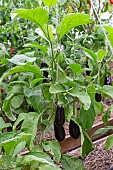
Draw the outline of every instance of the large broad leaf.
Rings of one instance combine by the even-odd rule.
[[[16,95],[18,96],[14,96],[11,100],[11,104],[14,109],[16,109],[20,107],[24,100],[24,95]]]
[[[12,19],[13,19],[17,16],[21,18],[23,18],[29,20],[34,23],[38,25],[39,26],[43,26],[46,22],[47,24],[48,18],[48,16],[47,11],[39,7],[38,8],[32,9],[20,9],[16,10],[13,12],[11,14]]]
[[[52,169],[57,170],[62,170],[54,164],[52,160],[49,156],[50,155],[45,154],[47,153],[41,152],[32,152],[30,153],[28,154],[30,155],[25,155],[24,157],[22,156],[18,157],[17,160],[17,166],[28,165],[33,162],[39,163],[38,166],[39,169],[41,166],[41,170],[43,169],[52,170]]]
[[[84,157],[84,156],[92,151],[93,151],[94,148],[92,140],[90,138],[87,133],[83,130],[81,130],[81,147],[82,145],[81,150],[81,156]]]
[[[65,90],[63,86],[57,83],[52,85],[51,86],[49,90],[50,93],[58,93],[65,92]]]
[[[15,73],[22,72],[30,72],[34,73],[37,78],[41,77],[40,78],[42,77],[40,69],[38,66],[34,65],[24,64],[26,65],[22,65],[11,68],[11,69],[4,73],[0,79],[0,84],[1,82],[2,81],[10,75]]]
[[[81,71],[81,65],[77,63],[71,63],[73,64],[69,64],[69,65],[71,69],[75,74],[79,74]]]
[[[75,14],[76,13],[72,13],[65,15],[59,26],[57,28],[57,34],[58,34],[60,39],[66,34],[73,28],[80,25],[85,24],[92,23],[93,21],[94,20],[90,19],[90,16],[86,14],[79,13]]]
[[[81,135],[81,149],[80,153],[83,158],[86,154],[87,154],[91,152],[94,148],[93,143],[89,136],[88,135],[84,130],[82,127],[82,125],[79,119],[74,117],[73,115],[72,120],[77,123],[80,129]]]
[[[108,85],[104,85],[103,87],[99,89],[100,91],[101,92],[111,97],[112,99],[113,97],[113,86]]]
[[[44,4],[49,7],[50,7],[58,3],[58,1],[56,0],[43,0]]]
[[[13,158],[19,153],[20,153],[21,150],[25,148],[26,144],[26,141],[23,141],[19,143],[15,148],[13,152],[12,158],[13,156]]]
[[[85,170],[85,166],[84,168],[82,161],[79,159],[73,156],[64,154],[62,156],[61,162],[63,166],[64,169],[67,170]]]
[[[98,61],[102,61],[105,56],[106,56],[107,53],[108,52],[102,49],[101,48],[98,52]]]
[[[106,141],[105,147],[108,151],[113,145],[113,135],[112,135],[108,137]]]
[[[88,57],[91,59],[95,60],[96,62],[97,58],[97,55],[92,51],[84,47],[76,45],[77,44],[71,44],[72,46],[76,46],[77,48],[81,48],[83,50],[87,53],[88,53]]]
[[[42,144],[42,145],[44,149],[45,150],[51,154],[54,155],[53,158],[53,159],[55,162],[59,162],[61,157],[61,148],[57,141],[53,140],[49,141],[44,141]]]
[[[104,27],[109,33],[113,33],[113,27],[109,26],[104,26]]]
[[[22,133],[19,134],[14,136],[14,137],[11,138],[7,140],[8,139],[6,139],[0,143],[3,145],[3,146],[7,154],[10,155],[15,148],[20,142],[25,141],[28,143],[29,139],[30,141],[31,135],[32,134],[26,134],[22,132]]]
[[[5,114],[10,120],[15,121],[16,119],[16,118],[12,112],[11,107],[11,101],[9,100],[5,100],[3,104],[2,109],[5,113]]]
[[[18,54],[14,56],[10,59],[7,60],[14,64],[19,65],[20,64],[24,64],[28,62],[32,62],[36,61],[36,57],[27,57],[26,55],[22,54]]]
[[[26,47],[37,48],[41,50],[46,53],[47,51],[47,47],[45,46],[41,46],[35,43],[26,43],[28,44],[24,44],[23,47]]]
[[[91,103],[90,108],[87,110],[86,110],[82,107],[80,110],[80,112],[79,117],[81,121],[84,128],[87,129],[91,129],[92,126],[94,122],[96,114],[95,113],[94,107],[93,103]]]
[[[91,104],[91,100],[88,94],[86,94],[88,93],[84,91],[72,90],[68,92],[71,96],[75,97],[79,97],[78,98],[81,102],[82,103],[84,104],[84,109],[87,110],[89,109]]]

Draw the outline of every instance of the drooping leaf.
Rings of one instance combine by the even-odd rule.
[[[78,98],[81,102],[82,103],[84,104],[84,109],[87,110],[89,109],[91,104],[91,100],[88,94],[86,94],[88,93],[84,91],[72,90],[68,92],[71,96],[75,97],[79,97]]]
[[[92,103],[91,102],[90,108],[87,110],[86,110],[82,107],[81,106],[79,117],[81,121],[84,128],[87,129],[91,129],[92,126],[94,122],[96,116],[94,108],[94,104]]]
[[[48,15],[46,10],[39,7],[38,8],[30,9],[19,9],[12,12],[11,15],[12,19],[13,19],[17,16],[21,18],[23,18],[29,20],[34,23],[38,26],[43,26],[46,22],[47,24],[48,19]]]
[[[45,46],[41,46],[37,44],[33,43],[26,43],[28,44],[24,44],[23,47],[26,47],[37,48],[41,50],[46,53],[47,51],[47,47]]]
[[[18,117],[13,126],[13,130],[15,131],[18,124],[25,119],[27,113],[20,113]]]
[[[77,44],[70,44],[73,46],[77,46],[75,47],[80,48],[85,51],[85,52],[89,54],[88,58],[90,55],[90,58],[96,61],[97,59],[97,55],[92,51],[84,47],[76,45]]]
[[[74,156],[69,155],[65,154],[63,154],[61,159],[61,163],[62,163],[64,169],[67,170],[85,170],[85,166],[84,168],[82,161],[78,158],[77,158]]]
[[[5,100],[3,104],[2,109],[7,117],[11,120],[14,121],[16,120],[16,118],[12,112],[11,107],[11,101],[9,100]]]
[[[76,123],[77,123],[80,129],[81,135],[81,149],[80,153],[82,157],[83,157],[89,153],[94,149],[93,143],[89,136],[88,135],[82,127],[82,125],[79,119],[80,118],[78,118],[74,116],[70,118],[75,122]]]
[[[113,126],[107,126],[103,128],[101,128],[99,129],[94,132],[92,136],[100,134],[104,134],[111,130],[113,130]]]
[[[42,77],[40,69],[38,66],[34,65],[24,64],[26,65],[20,65],[12,68],[3,74],[1,78],[0,79],[0,83],[6,78],[10,75],[15,73],[22,72],[30,72],[34,73],[37,78],[41,78]]]
[[[51,85],[49,91],[51,93],[58,93],[65,92],[65,91],[64,87],[60,84],[56,83],[56,84]]]
[[[44,4],[49,7],[50,7],[57,4],[59,2],[56,0],[48,0],[50,1],[46,0],[43,0]]]
[[[109,119],[110,119],[110,114],[112,110],[113,112],[113,105],[111,105],[104,113],[102,119],[105,124],[107,124]]]
[[[65,15],[59,26],[57,28],[57,34],[58,34],[60,39],[66,34],[73,28],[80,25],[84,24],[88,24],[93,22],[92,18],[91,20],[90,17],[90,16],[86,14],[79,13],[75,14],[77,13],[70,13],[66,15]]]
[[[42,144],[42,145],[44,149],[45,150],[51,154],[54,155],[53,158],[53,159],[55,162],[59,162],[61,157],[61,148],[57,141],[53,140],[49,141],[44,141]]]
[[[21,141],[15,148],[13,152],[12,158],[13,156],[13,158],[19,153],[20,153],[21,150],[25,148],[26,144],[26,141]]]
[[[109,150],[113,145],[113,135],[112,135],[107,138],[105,146],[106,150]]]
[[[83,130],[81,130],[81,147],[82,145],[81,150],[81,156],[84,157],[84,156],[92,151],[93,151],[94,148],[92,140],[90,138],[87,133]]]

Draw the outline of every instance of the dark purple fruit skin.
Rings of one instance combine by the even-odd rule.
[[[54,122],[54,131],[55,137],[57,141],[62,142],[65,138],[65,131],[63,126],[58,126],[57,127],[56,122]]]
[[[97,102],[101,102],[102,98],[101,93],[96,93],[95,95],[95,99]]]
[[[41,68],[47,68],[49,66],[45,63],[41,63]],[[43,76],[46,78],[48,78],[48,72],[47,71],[43,71]],[[48,81],[45,79],[44,78],[43,83],[46,83]]]
[[[57,106],[55,117],[55,121],[58,126],[62,126],[65,122],[65,115],[64,108],[61,106]]]
[[[33,106],[29,106],[29,112],[34,112],[34,110]]]
[[[77,139],[79,138],[80,134],[80,130],[78,125],[72,120],[70,120],[69,127],[69,133],[72,138]]]
[[[104,85],[112,85],[112,81],[110,76],[106,76],[105,78]]]

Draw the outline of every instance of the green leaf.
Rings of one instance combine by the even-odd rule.
[[[25,119],[27,113],[20,113],[18,117],[13,126],[13,130],[16,130],[16,126],[22,121]]]
[[[11,100],[11,104],[14,109],[16,109],[20,107],[24,100],[24,95],[18,95],[14,96]]]
[[[13,152],[12,158],[13,158],[19,153],[20,153],[21,150],[25,148],[26,144],[26,141],[23,141],[19,143],[15,148]]]
[[[53,157],[53,161],[58,162],[60,162],[61,154],[61,148],[57,141],[53,140],[49,141],[44,141],[42,144],[42,145],[44,149],[45,150],[51,154],[51,155],[55,155]]]
[[[59,5],[64,5],[64,3],[68,0],[58,0]]]
[[[65,90],[63,86],[57,83],[52,85],[51,84],[49,91],[49,92],[55,94],[53,93],[58,93],[65,92]]]
[[[10,120],[15,121],[16,119],[16,118],[13,114],[11,108],[11,101],[9,100],[5,100],[3,104],[2,109],[5,113],[5,114]]]
[[[71,69],[75,74],[79,74],[81,70],[81,65],[77,63],[71,63],[73,64],[69,64],[69,65]]]
[[[19,9],[12,12],[11,15],[12,19],[13,19],[17,16],[21,18],[27,19],[28,20],[34,23],[38,26],[42,26],[46,23],[48,22],[48,14],[46,10],[39,7],[38,8],[30,9]]]
[[[82,161],[79,159],[73,156],[65,154],[63,154],[61,159],[61,163],[62,163],[64,169],[67,170],[85,170],[85,166],[84,168]]]
[[[106,32],[113,33],[113,27],[109,26],[104,26],[104,28],[108,31]]]
[[[108,38],[112,47],[113,47],[113,33],[109,33],[108,36]]]
[[[100,134],[104,134],[111,130],[113,130],[113,126],[106,126],[105,128],[101,128],[95,131],[92,136],[94,136]]]
[[[46,166],[47,168],[47,170],[53,170],[51,169],[58,170],[62,170],[54,164],[52,160],[46,153],[42,152],[32,152],[30,153],[28,154],[30,155],[25,155],[24,157],[22,156],[18,157],[17,160],[17,166],[27,165],[33,162],[35,162],[39,163],[38,166],[38,168],[42,169],[41,170],[45,169]]]
[[[104,107],[103,102],[96,102],[94,99],[94,109],[97,116],[98,114],[103,112],[104,111]]]
[[[107,124],[109,119],[110,119],[110,114],[112,110],[113,112],[113,105],[111,105],[104,113],[102,119],[105,124]]]
[[[108,52],[102,49],[101,48],[98,52],[98,61],[102,61],[105,56],[106,56],[107,53]]]
[[[82,125],[79,119],[73,116],[74,117],[71,117],[72,120],[76,123],[77,123],[80,129],[81,135],[81,149],[80,153],[83,158],[86,154],[87,154],[91,152],[94,148],[93,143],[89,136],[88,135],[84,130],[82,127]]]
[[[44,4],[49,7],[50,7],[57,4],[59,2],[56,0],[48,0],[50,1],[46,0],[43,0]]]
[[[41,78],[42,77],[41,72],[39,67],[35,65],[31,65],[25,64],[26,65],[22,65],[11,68],[11,69],[4,73],[0,79],[0,83],[6,78],[10,75],[15,73],[22,72],[30,72],[34,73],[37,78]]]
[[[47,47],[45,46],[41,46],[35,43],[30,44],[32,43],[26,43],[28,44],[24,44],[23,47],[26,47],[37,48],[41,50],[46,53],[47,51]]]
[[[82,145],[81,150],[81,156],[84,157],[84,156],[92,151],[93,151],[94,148],[92,140],[90,138],[86,132],[82,129],[81,132],[81,147]]]
[[[113,145],[113,135],[112,135],[107,138],[105,146],[106,150],[109,150]]]
[[[58,66],[58,79],[60,83],[64,83],[66,80],[66,74],[60,66]]]
[[[18,54],[14,56],[10,59],[7,60],[14,64],[19,65],[24,64],[28,62],[32,62],[36,61],[36,57],[31,57],[33,58],[29,57],[25,56],[27,55],[22,54]]]
[[[92,23],[93,21],[94,20],[90,19],[90,16],[86,14],[78,13],[77,14],[73,13],[68,13],[70,14],[65,15],[59,26],[57,28],[57,34],[58,34],[60,39],[66,34],[73,28],[77,26],[85,24]]]
[[[76,46],[77,48],[81,48],[83,50],[90,55],[87,57],[89,57],[94,60],[97,61],[97,55],[92,51],[84,47],[76,45],[77,44],[71,44],[72,46]]]
[[[4,128],[8,127],[12,127],[12,124],[10,123],[5,123],[2,117],[0,117],[0,130],[2,130]]]
[[[89,130],[89,128],[90,130],[94,122],[96,116],[93,103],[91,103],[90,108],[87,110],[86,110],[82,107],[81,106],[79,117],[81,121],[84,128]]]
[[[104,85],[101,89],[100,87],[100,92],[101,92],[111,97],[112,99],[113,97],[113,86],[108,85]]]
[[[91,104],[91,100],[88,94],[86,94],[88,93],[84,91],[72,90],[68,92],[71,96],[76,97],[78,97],[82,104],[83,102],[84,106],[84,109],[87,110],[89,109]]]

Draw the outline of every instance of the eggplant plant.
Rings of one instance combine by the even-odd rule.
[[[1,130],[0,140],[1,152],[3,148],[5,154],[0,158],[4,160],[9,155],[11,162],[10,160],[11,167],[13,161],[15,167],[36,169],[37,165],[41,169],[47,168],[48,170],[52,169],[61,170],[54,162],[61,162],[65,170],[74,167],[84,169],[82,162],[77,158],[73,158],[67,155],[61,153],[61,148],[56,140],[47,141],[43,139],[44,132],[54,127],[55,137],[59,142],[63,141],[65,137],[65,133],[64,124],[66,120],[70,122],[69,129],[71,136],[76,139],[81,135],[81,156],[83,157],[94,149],[94,147],[91,139],[85,131],[91,129],[95,120],[96,115],[102,112],[104,107],[100,97],[97,101],[97,94],[100,94],[104,97],[113,97],[113,87],[111,85],[104,85],[104,79],[106,75],[106,66],[108,61],[106,61],[107,50],[99,49],[95,52],[79,44],[78,39],[71,37],[71,32],[76,30],[93,23],[93,19],[90,18],[90,15],[81,13],[69,13],[64,15],[60,15],[61,2],[56,0],[44,0],[39,2],[38,7],[29,9],[21,8],[14,11],[11,14],[12,21],[18,20],[23,23],[24,21],[31,27],[33,27],[33,32],[36,37],[31,40],[25,41],[24,45],[22,50],[15,54],[10,58],[6,58],[5,61],[11,66],[2,75],[0,79],[0,84],[3,90],[6,91],[6,95],[3,101],[2,108],[2,114],[6,116],[11,122],[10,124],[6,123],[1,129],[11,126],[12,130],[11,132],[4,132]],[[103,121],[107,124],[112,107],[106,111],[103,116]],[[29,154],[22,156],[17,155],[25,148],[28,148]],[[77,107],[76,102],[78,101],[80,105],[80,110],[77,111]],[[79,55],[76,56],[75,51],[79,51]],[[37,131],[41,133],[40,138],[37,134]],[[52,160],[47,153],[51,154],[53,158]],[[68,57],[67,53],[68,49],[70,53]],[[110,28],[106,27],[109,33]],[[52,17],[53,12],[56,17]],[[66,163],[70,160],[70,165]],[[90,70],[90,74],[86,73]],[[38,146],[34,145],[38,142]],[[86,59],[87,60],[87,66],[86,67]],[[65,41],[69,39],[71,41]]]

